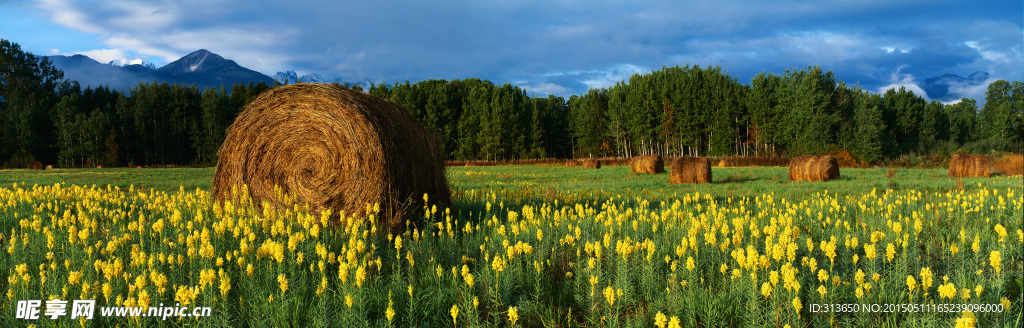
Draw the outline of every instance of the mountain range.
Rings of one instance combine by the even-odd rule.
[[[964,95],[964,89],[974,87],[985,86],[990,74],[986,72],[975,72],[965,78],[954,74],[945,74],[940,76],[928,78],[922,81],[919,85],[925,92],[930,99],[935,99],[946,102],[961,99]]]
[[[60,55],[47,57],[53,62],[54,67],[63,71],[66,79],[78,81],[82,86],[106,86],[112,89],[126,90],[140,82],[162,82],[195,85],[202,89],[224,85],[228,87],[237,82],[246,83],[251,82],[273,84],[275,79],[261,73],[245,68],[230,60],[204,49],[200,49],[162,67],[157,68],[151,64],[135,64],[120,66],[115,63],[103,64],[83,55],[64,56]]]
[[[76,80],[83,86],[106,86],[113,89],[126,90],[140,82],[150,82],[155,81],[190,85],[195,84],[202,90],[208,87],[230,86],[236,82],[247,83],[251,82],[271,85],[276,81],[283,84],[300,82],[321,83],[340,82],[340,80],[329,80],[318,74],[312,73],[300,76],[294,71],[277,72],[273,77],[240,66],[235,62],[204,49],[200,49],[162,67],[157,68],[152,64],[145,63],[139,64],[119,65],[115,62],[103,64],[83,55],[66,56],[62,55],[49,56],[55,67],[63,71],[66,79]],[[943,101],[953,101],[962,97],[966,89],[984,86],[989,77],[988,72],[975,72],[967,77],[951,74],[928,78],[918,83],[929,99],[937,99]],[[366,80],[356,83],[368,89],[372,82]]]

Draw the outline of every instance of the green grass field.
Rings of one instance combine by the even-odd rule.
[[[750,197],[773,192],[782,197],[798,199],[826,190],[838,194],[861,194],[876,189],[883,191],[887,189],[926,191],[942,191],[957,188],[958,179],[948,177],[946,169],[893,169],[895,177],[886,178],[887,169],[867,169],[843,168],[841,179],[824,183],[788,182],[787,167],[739,167],[713,168],[713,184],[691,184],[669,185],[667,175],[631,174],[627,166],[606,166],[597,170],[557,166],[509,166],[449,167],[447,172],[452,190],[457,193],[469,190],[501,191],[529,193],[540,199],[552,193],[583,193],[591,196],[596,200],[618,195],[639,195],[663,198],[678,194],[698,192],[711,194],[717,197]],[[105,168],[101,169],[3,170],[0,176],[0,185],[19,183],[45,185],[60,183],[89,186],[113,185],[125,190],[130,186],[168,192],[177,191],[181,186],[186,190],[199,189],[209,191],[214,168]],[[977,188],[979,183],[990,186],[996,181],[1002,181],[1004,185],[1012,184],[1012,179],[963,178],[962,182],[966,189]]]
[[[8,276],[0,284],[6,295],[0,305],[0,322],[7,326],[130,326],[267,327],[290,326],[425,327],[600,327],[939,327],[970,326],[1021,327],[1024,279],[1024,183],[1020,177],[949,179],[944,169],[842,169],[842,179],[822,183],[788,182],[786,167],[714,168],[712,185],[669,185],[667,175],[632,174],[626,166],[606,166],[596,170],[555,166],[449,167],[447,172],[458,212],[428,211],[428,220],[393,236],[358,217],[347,217],[346,229],[324,228],[322,217],[284,209],[262,212],[242,203],[219,206],[209,198],[213,168],[0,170],[0,271]],[[212,316],[199,318],[105,317],[89,321],[15,319],[17,300],[95,299],[98,306],[155,307],[162,303],[211,307]],[[827,313],[812,310],[828,304],[903,306],[901,312]]]

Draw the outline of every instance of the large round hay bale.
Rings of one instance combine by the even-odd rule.
[[[646,155],[644,156],[637,156],[630,159],[628,163],[630,166],[632,172],[637,173],[657,174],[664,173],[664,162],[661,155]]]
[[[670,167],[670,184],[687,183],[712,183],[711,161],[707,158],[697,157],[682,157],[672,160]]]
[[[990,177],[992,162],[990,158],[984,156],[965,154],[955,154],[951,156],[949,167],[949,171],[948,175],[952,177]]]
[[[838,179],[840,176],[838,161],[832,156],[800,156],[791,160],[789,168],[789,177],[790,181],[826,181]]]
[[[596,159],[586,159],[582,161],[582,167],[586,169],[600,169],[601,165],[600,161]]]
[[[274,88],[265,92],[246,106],[229,128],[225,139],[218,153],[219,158],[213,181],[213,195],[218,200],[230,199],[233,187],[247,186],[249,196],[257,205],[265,201],[274,206],[285,205],[275,194],[275,185],[299,204],[307,203],[314,212],[330,209],[334,212],[363,215],[368,204],[380,203],[379,224],[390,227],[393,232],[404,227],[403,218],[407,210],[421,210],[424,194],[429,194],[430,202],[451,205],[451,197],[445,174],[445,164],[435,137],[422,128],[406,110],[388,101],[334,84],[305,84],[301,83]]]
[[[42,170],[43,168],[43,166],[41,162],[37,161],[33,161],[28,164],[28,169],[35,170]]]

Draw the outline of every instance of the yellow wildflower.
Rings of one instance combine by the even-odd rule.
[[[518,312],[517,307],[513,307],[509,309],[508,314],[508,319],[512,326],[514,326],[518,319]]]
[[[1001,272],[1001,253],[998,251],[992,251],[990,254],[990,264],[993,268],[997,274]]]
[[[665,315],[659,311],[656,315],[655,318],[655,325],[660,328],[665,328],[666,322],[667,324],[667,319]]]

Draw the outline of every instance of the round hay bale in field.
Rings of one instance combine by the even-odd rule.
[[[826,181],[838,179],[840,176],[838,161],[832,156],[800,156],[791,160],[789,168],[789,177],[790,181]]]
[[[596,159],[586,159],[582,161],[582,167],[586,169],[600,169],[601,165],[600,161]]]
[[[567,167],[576,167],[580,165],[580,162],[577,160],[569,159],[571,160],[566,160],[565,165]]]
[[[717,165],[719,167],[727,167],[732,166],[730,162],[728,160],[722,159],[724,160],[720,160]]]
[[[404,228],[403,219],[407,210],[420,210],[423,205],[423,195],[428,193],[430,202],[451,205],[451,196],[445,173],[445,163],[435,137],[422,128],[405,109],[388,101],[334,84],[309,84],[301,83],[274,88],[263,93],[244,108],[229,128],[225,139],[218,153],[219,158],[213,181],[213,196],[219,200],[232,199],[232,188],[247,191],[254,204],[285,205],[275,193],[275,185],[298,204],[307,203],[314,212],[330,209],[335,213],[364,214],[368,204],[379,203],[378,222],[396,232]]]
[[[48,170],[55,168],[51,165],[46,165],[45,169]]]
[[[699,157],[682,157],[672,160],[670,167],[670,184],[689,183],[711,183],[712,179],[711,164],[710,159]]]
[[[991,172],[992,160],[989,158],[984,156],[965,154],[955,154],[951,156],[949,167],[949,171],[948,175],[952,177],[991,177]]]
[[[35,170],[42,170],[43,168],[43,166],[41,162],[37,161],[33,161],[28,164],[28,169]]]
[[[637,156],[630,159],[628,163],[632,172],[637,173],[657,174],[664,173],[664,162],[661,155],[647,155],[643,156]]]

